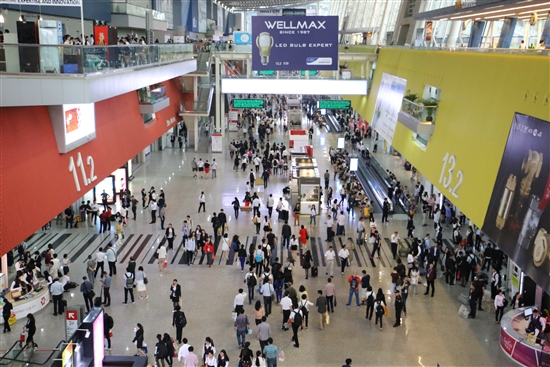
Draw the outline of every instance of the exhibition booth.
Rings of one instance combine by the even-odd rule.
[[[532,307],[523,307],[525,308],[512,309],[503,316],[500,324],[501,328],[500,333],[500,344],[503,351],[512,359],[519,364],[525,366],[550,366],[550,347],[541,345],[541,338],[544,343],[548,343],[543,334],[537,337],[529,336],[525,331],[528,325],[528,319],[532,311]]]
[[[17,319],[26,318],[27,314],[31,313],[35,313],[46,307],[50,301],[50,294],[48,290],[47,283],[42,280],[34,289],[33,291],[14,299],[11,292],[6,292],[4,296],[13,306],[12,314],[13,312],[15,314]],[[3,319],[0,319],[0,324],[3,324]],[[2,308],[4,304],[0,304],[0,308]],[[3,274],[0,274],[1,279]]]

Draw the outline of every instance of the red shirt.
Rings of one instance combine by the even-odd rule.
[[[206,244],[205,242],[204,248],[204,252],[207,253],[213,253],[214,251],[214,245],[213,247],[212,243],[208,242]]]
[[[299,232],[300,238],[301,243],[305,244],[307,241],[307,230],[305,228],[301,228]]]

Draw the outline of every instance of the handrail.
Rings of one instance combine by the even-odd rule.
[[[1,363],[4,359],[10,363],[6,365],[10,365],[14,362],[19,362],[26,363],[27,366],[43,366],[49,363],[54,354],[61,352],[60,345],[68,343],[64,340],[61,340],[52,350],[50,354],[44,362],[40,363],[23,360],[17,359],[20,354],[26,349],[22,347],[21,349],[14,358],[9,358],[5,356],[9,351],[3,356],[0,359],[0,365],[4,365]],[[18,340],[10,349],[13,349],[16,345],[21,344]],[[34,350],[32,347],[31,349],[34,355]]]

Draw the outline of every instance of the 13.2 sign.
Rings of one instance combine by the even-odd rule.
[[[449,155],[448,151],[442,160],[443,164],[439,180],[439,183],[442,184],[445,189],[449,189],[449,191],[453,197],[458,198],[457,190],[461,186],[464,176],[463,172],[460,170],[456,171],[455,175],[456,157],[453,155]],[[452,185],[454,180],[454,187]]]
[[[77,167],[80,168],[80,171],[84,185],[87,186],[93,182],[98,178],[94,173],[94,161],[92,156],[88,156],[86,159],[87,166],[89,166],[89,178],[86,173],[86,168],[83,161],[82,156],[79,151],[77,154],[76,166],[73,156],[70,157],[69,165],[68,169],[73,175],[75,183],[76,189],[78,192],[81,191],[81,188],[77,171]]]

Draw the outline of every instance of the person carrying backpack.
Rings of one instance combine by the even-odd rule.
[[[379,320],[380,322],[380,332],[382,329],[382,321],[383,317],[385,314],[385,301],[381,300],[377,300],[374,305],[375,313],[376,314],[375,325],[377,325]]]
[[[303,318],[302,312],[299,308],[295,308],[293,312],[291,314],[289,318],[289,323],[292,319],[291,326],[292,324],[293,336],[291,340],[292,341],[294,341],[294,347],[299,348],[298,332],[299,328],[302,328]]]
[[[366,306],[367,306],[366,310],[366,314],[365,318],[371,321],[374,310],[374,306],[375,302],[374,292],[372,291],[372,287],[369,285],[367,289],[366,296]]]
[[[254,294],[255,288],[258,283],[256,274],[254,272],[254,267],[250,267],[248,272],[245,277],[244,281],[247,285],[248,289],[248,296],[249,304],[251,304],[254,299]]]
[[[135,303],[134,300],[133,288],[134,284],[134,276],[132,272],[131,272],[129,268],[127,268],[124,277],[125,284],[124,289],[125,299],[123,304],[127,305],[128,299],[128,293],[130,294],[132,303],[133,304]]]
[[[162,339],[162,335],[161,334],[157,334],[157,336],[158,342],[156,343],[155,350],[154,354],[156,362],[156,365],[159,366],[165,367],[164,359],[168,356],[168,348],[166,344]]]
[[[358,271],[354,270],[352,275],[348,278],[348,283],[350,284],[349,297],[346,306],[350,307],[353,296],[355,295],[357,307],[361,306],[360,305],[359,296],[359,287],[361,280],[362,279],[357,276],[357,272]]]
[[[184,313],[179,305],[177,305],[174,309],[172,325],[174,327],[176,327],[176,339],[179,345],[180,343],[181,345],[182,336],[182,332],[183,328],[187,325],[187,321]]]

